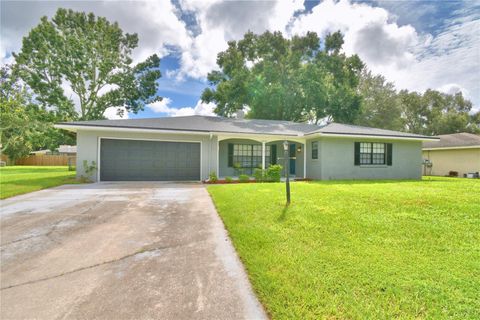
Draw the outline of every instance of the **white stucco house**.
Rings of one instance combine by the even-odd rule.
[[[95,163],[96,170],[90,178],[96,181],[124,181],[135,180],[182,181],[189,180],[198,181],[207,179],[212,171],[220,177],[235,176],[235,168],[241,167],[243,172],[250,173],[256,168],[267,168],[270,164],[284,163],[282,142],[288,141],[289,164],[290,175],[298,178],[321,179],[420,179],[422,174],[422,142],[437,139],[432,137],[380,129],[335,123],[320,126],[311,124],[269,120],[252,120],[205,116],[186,116],[180,117],[87,121],[60,123],[55,127],[75,132],[77,136],[77,172],[79,176],[85,175],[83,164],[85,160],[90,164]]]

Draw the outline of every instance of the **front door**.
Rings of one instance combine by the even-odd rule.
[[[296,166],[296,158],[295,160],[296,154],[296,145],[294,144],[290,144],[289,147],[289,158],[290,156],[289,165],[290,170],[289,174],[291,175],[295,175],[296,169],[295,164]]]

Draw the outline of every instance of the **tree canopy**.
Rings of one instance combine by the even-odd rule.
[[[358,89],[362,97],[360,112],[355,120],[355,124],[369,127],[384,128],[392,130],[404,130],[404,122],[402,118],[402,107],[400,99],[398,99],[396,90],[394,84],[386,81],[384,77],[380,75],[374,75],[366,69],[363,69],[360,79]]]
[[[452,133],[465,132],[480,133],[480,124],[477,119],[480,112],[476,114],[470,114],[472,107],[472,103],[464,98],[461,92],[454,94],[447,94],[434,90],[428,89],[425,93],[421,94],[404,90],[400,91],[398,95],[402,108],[402,112],[405,123],[405,131],[430,135],[448,134]]]
[[[358,88],[362,96],[361,110],[354,123],[361,125],[428,135],[434,135],[464,132],[480,133],[480,112],[471,115],[472,103],[463,97],[462,93],[448,94],[429,89],[423,93],[404,91],[397,92],[393,84],[386,81],[382,75],[374,75],[366,69],[362,72]]]
[[[33,28],[23,40],[21,51],[15,56],[15,71],[32,90],[38,103],[66,120],[73,119],[87,120],[103,118],[104,111],[110,107],[123,107],[130,112],[136,113],[144,108],[145,104],[161,99],[157,94],[157,80],[161,75],[159,70],[160,60],[156,54],[152,55],[143,62],[133,65],[131,54],[138,44],[138,35],[124,33],[116,22],[112,23],[105,18],[96,16],[92,13],[77,12],[60,8],[51,20],[42,16],[40,24]],[[80,109],[79,115],[75,109],[75,101]],[[68,96],[68,91],[74,92],[75,97]]]
[[[31,93],[25,85],[17,78],[12,73],[9,65],[4,65],[0,70],[0,113],[1,151],[13,160],[27,155],[33,150],[44,148],[52,149],[60,143],[72,143],[73,139],[68,133],[61,132],[53,128],[52,123],[56,121],[55,115],[44,108],[35,103]]]
[[[287,39],[279,32],[266,32],[259,35],[248,32],[241,41],[229,41],[227,50],[218,54],[217,63],[221,70],[209,72],[208,78],[211,87],[204,90],[202,97],[203,102],[215,102],[217,106],[214,112],[223,116],[231,116],[247,106],[250,110],[248,114],[250,118],[317,122],[326,117],[336,121],[350,123],[355,119],[360,107],[361,98],[356,89],[358,82],[358,75],[364,65],[356,55],[348,57],[341,52],[343,38],[340,32],[328,35],[323,45],[316,33],[310,32],[303,36],[297,36]]]

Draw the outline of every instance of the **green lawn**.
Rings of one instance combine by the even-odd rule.
[[[17,195],[65,184],[78,183],[75,179],[75,171],[68,171],[68,166],[9,166],[0,168],[0,199],[2,199]]]
[[[480,319],[480,180],[439,178],[428,178],[421,181],[369,181],[298,182],[292,184],[292,203],[288,210],[284,208],[284,184],[254,184],[210,185],[208,189],[248,272],[255,291],[270,315],[275,319],[348,319],[435,318]]]

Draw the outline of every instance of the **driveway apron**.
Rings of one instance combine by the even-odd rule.
[[[126,182],[64,186],[23,195],[1,201],[1,264],[0,319],[35,319],[153,319],[264,319],[266,315],[253,293],[244,270],[233,248],[222,223],[206,190],[201,184],[191,183]]]

